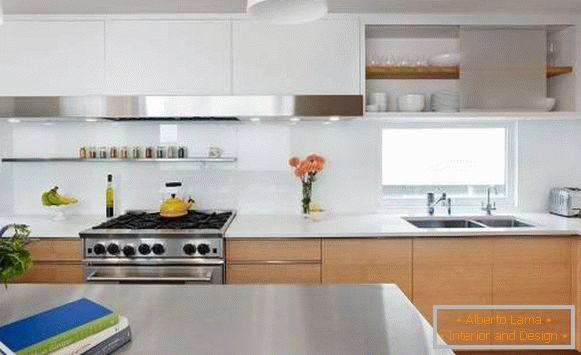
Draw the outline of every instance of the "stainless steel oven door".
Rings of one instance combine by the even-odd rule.
[[[223,265],[205,266],[200,265],[192,266],[147,266],[125,265],[93,265],[86,268],[86,281],[89,283],[105,283],[128,284],[222,284],[224,272]]]

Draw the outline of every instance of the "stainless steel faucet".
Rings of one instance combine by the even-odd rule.
[[[432,192],[428,192],[427,195],[427,211],[430,216],[434,216],[435,208],[438,204],[442,202],[444,206],[447,206],[447,209],[448,215],[451,215],[451,199],[446,197],[448,196],[447,195],[444,191],[442,194],[436,201],[435,196],[436,195]]]
[[[498,193],[498,189],[494,186],[489,186],[487,189],[487,198],[486,202],[482,202],[482,207],[480,208],[484,211],[486,211],[487,215],[492,215],[492,211],[496,210],[496,203],[491,200],[491,190],[493,189],[496,196]]]

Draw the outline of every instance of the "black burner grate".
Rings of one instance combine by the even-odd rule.
[[[208,213],[193,211],[189,211],[188,215],[176,218],[164,218],[158,213],[150,213],[126,214],[110,220],[92,228],[95,229],[129,229],[133,230],[152,229],[169,229],[173,230],[190,229],[221,229],[232,215],[232,212],[212,213]]]

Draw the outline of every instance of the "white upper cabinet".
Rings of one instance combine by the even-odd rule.
[[[106,36],[106,56],[107,90],[108,94],[164,94],[187,95],[211,95],[231,93],[231,23],[226,21],[143,21],[112,21],[107,23]]]
[[[344,21],[327,20],[297,25],[277,25],[248,21],[235,21],[233,25],[233,86],[234,94],[357,94],[361,93],[360,66],[360,25],[358,21]]]
[[[49,22],[7,21],[0,28],[0,95],[26,96],[99,94],[104,86],[104,27],[103,22],[90,21],[78,22]]]

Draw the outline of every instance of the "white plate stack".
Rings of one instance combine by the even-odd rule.
[[[368,94],[367,98],[368,102],[367,111],[370,112],[386,112],[388,109],[388,98],[387,93],[381,92],[373,92]]]
[[[439,112],[455,112],[459,111],[460,105],[460,96],[458,91],[442,91],[431,94],[431,107],[432,111]]]

